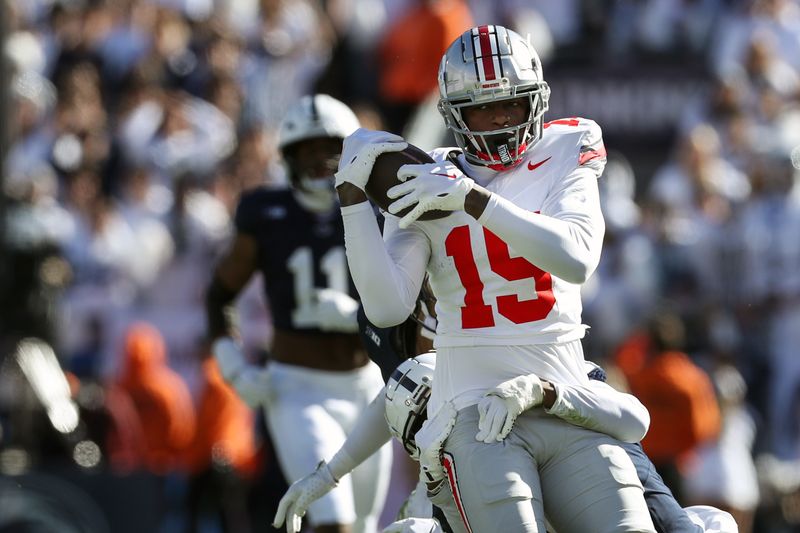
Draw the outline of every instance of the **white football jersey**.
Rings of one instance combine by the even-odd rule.
[[[406,230],[399,229],[396,216],[387,215],[385,237],[390,245],[398,236],[401,232],[422,233],[431,245],[427,266],[430,283],[437,300],[436,308],[438,323],[435,346],[517,345],[565,342],[583,337],[586,327],[581,322],[580,285],[564,280],[522,257],[520,253],[487,228],[493,206],[491,201],[479,222],[461,210],[441,219],[415,222]],[[459,166],[485,188],[528,212],[574,223],[581,231],[569,231],[571,240],[557,244],[574,248],[570,253],[584,253],[596,256],[592,268],[596,267],[605,227],[600,207],[596,181],[605,166],[605,151],[599,126],[591,120],[574,118],[552,121],[546,125],[541,139],[525,153],[522,162],[512,169],[492,174],[489,179],[480,179],[485,170],[469,167],[461,154],[458,159]],[[453,149],[441,148],[430,153],[436,161],[443,161]]]

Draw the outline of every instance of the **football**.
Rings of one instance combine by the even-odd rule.
[[[389,198],[386,193],[393,186],[401,183],[397,176],[397,172],[402,165],[409,164],[417,164],[432,163],[433,159],[423,150],[413,145],[409,144],[407,148],[399,152],[388,152],[378,156],[372,169],[365,191],[369,199],[383,210],[388,212],[388,207],[394,200]],[[422,214],[418,220],[431,220],[445,217],[449,215],[450,211],[432,210]],[[415,207],[411,206],[396,214],[401,218]]]

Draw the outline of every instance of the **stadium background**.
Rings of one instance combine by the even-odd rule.
[[[676,319],[685,334],[683,362],[701,370],[716,395],[710,414],[652,403],[653,418],[678,420],[678,428],[655,427],[658,443],[644,441],[683,504],[708,503],[734,510],[743,531],[784,532],[800,529],[800,198],[795,184],[800,142],[800,3],[795,0],[429,0],[7,0],[2,3],[3,61],[0,73],[3,172],[0,271],[0,531],[24,531],[34,523],[48,531],[221,531],[220,509],[237,520],[230,531],[268,531],[269,505],[281,489],[259,418],[237,407],[218,420],[213,402],[235,403],[204,360],[203,292],[214,261],[231,236],[231,215],[240,190],[260,184],[286,185],[275,147],[275,129],[286,106],[305,93],[325,91],[355,107],[366,126],[398,132],[425,149],[449,142],[435,107],[435,74],[441,52],[452,39],[473,24],[502,23],[532,37],[552,89],[550,119],[583,115],[602,124],[610,162],[601,184],[609,234],[600,267],[585,291],[586,355],[606,366],[619,386],[649,382],[642,340],[657,333],[647,326]],[[166,354],[166,365],[184,383],[192,402],[175,415],[185,445],[153,451],[141,447],[142,435],[167,430],[131,410],[125,395],[124,361],[135,353]],[[239,303],[242,328],[251,356],[263,358],[271,333],[256,283]],[[402,462],[397,470],[399,493],[408,484]],[[689,420],[713,420],[692,429]]]

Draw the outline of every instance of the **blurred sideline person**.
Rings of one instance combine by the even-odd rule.
[[[171,369],[168,362],[168,356],[163,337],[159,331],[149,323],[139,322],[131,324],[125,333],[123,364],[116,384],[129,395],[140,420],[144,438],[144,466],[150,472],[163,475],[177,472],[185,473],[189,465],[187,460],[196,427],[196,413],[189,388],[181,376]]]
[[[360,125],[348,106],[326,95],[305,96],[286,113],[280,128],[279,146],[290,176],[291,188],[279,190],[259,188],[243,194],[235,216],[236,234],[234,242],[217,267],[207,294],[208,331],[214,341],[212,350],[224,377],[248,404],[264,406],[267,423],[283,473],[290,482],[299,479],[322,460],[332,457],[382,384],[378,367],[370,362],[358,336],[356,294],[347,270],[342,222],[339,216],[333,180],[344,138]],[[374,532],[388,488],[391,459],[391,447],[383,447],[327,496],[316,502],[309,511],[311,524],[318,533]],[[229,316],[230,305],[256,272],[262,273],[275,332],[266,369],[247,364]]]
[[[216,520],[223,532],[236,533],[248,533],[254,530],[247,510],[247,497],[260,466],[255,432],[254,413],[223,380],[215,360],[209,357],[202,364],[202,388],[197,409],[197,429],[192,442],[190,453],[190,467],[192,472],[187,499],[188,514],[186,533],[202,531],[207,520]]]
[[[382,237],[364,192],[374,160],[382,152],[402,150],[408,145],[397,135],[360,129],[346,139],[336,179],[344,223],[348,263],[368,319],[380,327],[402,323],[412,311],[426,271],[437,302],[436,367],[428,419],[421,430],[435,447],[430,461],[420,460],[430,477],[448,475],[454,482],[451,489],[472,531],[544,532],[545,514],[559,532],[654,532],[634,465],[621,447],[606,435],[568,424],[537,409],[520,415],[504,442],[479,442],[476,433],[486,437],[486,418],[495,405],[483,401],[485,393],[513,379],[531,374],[566,386],[588,386],[581,343],[586,327],[581,322],[580,288],[599,262],[604,230],[597,183],[607,159],[599,125],[590,120],[575,118],[544,122],[550,92],[537,55],[525,38],[501,26],[480,26],[464,32],[447,50],[439,67],[440,110],[459,147],[432,150],[433,164],[402,166],[397,174],[403,182],[388,190],[391,199]],[[447,217],[423,221],[417,219],[428,210],[451,211]]]

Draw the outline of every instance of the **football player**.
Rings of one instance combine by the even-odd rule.
[[[543,407],[549,413],[571,423],[606,433],[624,442],[635,463],[644,487],[648,505],[658,531],[673,533],[736,533],[738,529],[730,514],[711,507],[682,509],[656,472],[637,442],[646,432],[649,421],[647,410],[635,397],[616,391],[605,383],[605,374],[598,366],[587,362],[586,366],[590,380],[588,387],[560,386],[539,380],[551,393],[542,404],[526,408]],[[315,472],[293,485],[281,501],[274,525],[279,528],[285,519],[288,533],[300,531],[301,519],[308,505],[336,484],[336,479],[341,477],[392,436],[398,439],[412,458],[422,461],[426,453],[418,432],[426,417],[426,408],[433,384],[433,371],[436,360],[434,351],[403,361],[392,373],[382,394],[378,395],[358,425],[329,463],[320,465]],[[428,477],[423,477],[421,483],[409,499],[405,509],[406,513],[384,531],[399,532],[467,531],[450,489],[450,481],[443,477],[430,486]],[[502,385],[498,390],[521,391],[518,377],[515,384]],[[521,396],[508,392],[505,399],[518,403]],[[502,431],[489,436],[502,440],[508,431]],[[525,376],[528,381],[537,381],[536,376]],[[437,516],[435,511],[438,507],[444,513]]]
[[[356,116],[345,104],[327,95],[318,94],[301,98],[286,114],[279,131],[279,145],[292,184],[288,189],[259,188],[242,194],[235,216],[236,234],[232,246],[218,264],[207,292],[207,311],[210,336],[215,339],[212,350],[225,378],[249,404],[263,406],[279,463],[287,480],[296,481],[322,460],[333,456],[383,383],[378,367],[370,362],[358,336],[356,293],[347,270],[342,223],[333,184],[343,139],[359,126]],[[309,509],[309,519],[316,532],[374,532],[388,487],[391,459],[391,447],[383,447]],[[256,272],[262,274],[275,331],[266,368],[250,365],[244,356],[229,316],[230,305]]]
[[[588,386],[581,343],[586,327],[581,322],[580,288],[599,262],[604,230],[597,182],[605,165],[606,155],[599,126],[589,119],[573,118],[544,122],[550,92],[537,55],[527,40],[502,26],[480,26],[467,31],[446,50],[439,68],[440,110],[459,147],[432,150],[433,164],[402,166],[397,174],[402,182],[387,191],[393,201],[381,235],[364,192],[375,158],[386,150],[402,150],[408,145],[396,135],[360,129],[346,139],[336,180],[344,223],[348,263],[368,319],[381,327],[400,323],[410,314],[426,271],[437,302],[435,382],[423,431],[452,428],[445,440],[439,435],[430,442],[443,442],[443,464],[423,465],[441,476],[445,467],[459,506],[473,531],[544,532],[544,513],[559,532],[655,531],[635,469],[626,452],[609,436],[573,425],[535,409],[520,414],[505,440],[486,443],[475,438],[479,431],[484,437],[486,410],[478,408],[485,395],[507,381],[530,374],[563,385]],[[448,217],[422,221],[417,218],[429,210],[451,211]],[[408,207],[413,208],[401,218],[392,216]]]

